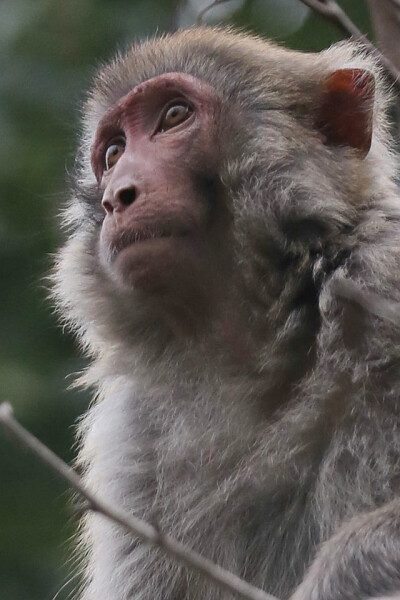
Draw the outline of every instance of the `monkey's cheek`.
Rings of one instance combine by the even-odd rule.
[[[137,242],[120,251],[109,267],[113,272],[114,276],[123,287],[133,288],[152,293],[163,292],[172,286],[185,261],[186,252],[184,238],[160,238]]]

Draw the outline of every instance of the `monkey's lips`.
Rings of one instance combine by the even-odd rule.
[[[109,251],[111,260],[115,259],[118,255],[127,249],[144,243],[149,244],[153,242],[157,243],[158,241],[163,240],[167,241],[188,236],[192,232],[187,228],[181,228],[175,227],[173,228],[154,228],[132,229],[128,231],[123,231],[118,235],[114,235],[112,240],[107,244]]]

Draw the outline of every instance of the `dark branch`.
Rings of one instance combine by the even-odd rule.
[[[231,0],[215,0],[212,2],[199,12],[197,16],[196,23],[199,25],[203,24],[203,21],[204,17],[208,11],[217,6],[221,4],[229,2]]]
[[[143,541],[159,547],[189,568],[195,570],[237,596],[245,600],[278,600],[272,596],[246,582],[234,574],[229,572],[186,546],[160,531],[155,527],[144,521],[133,516],[103,500],[89,490],[76,472],[20,424],[13,416],[12,406],[8,403],[1,403],[0,408],[0,423],[19,445],[23,446],[39,458],[42,462],[80,494],[84,500],[88,509],[101,514]]]
[[[378,49],[357,27],[335,0],[298,0],[331,22],[342,31],[345,35],[363,43],[370,53],[377,58],[384,68],[395,86],[400,90],[400,72],[389,59],[388,57],[381,53]]]

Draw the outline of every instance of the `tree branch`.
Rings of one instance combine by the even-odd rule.
[[[368,0],[369,11],[376,39],[377,45],[383,54],[392,61],[396,68],[400,70],[400,0]]]
[[[221,4],[229,2],[231,0],[213,0],[213,1],[198,13],[196,21],[197,25],[199,25],[203,24],[203,21],[205,14],[213,8]]]
[[[382,53],[358,28],[338,4],[335,0],[298,0],[331,22],[337,27],[348,37],[352,37],[354,40],[362,42],[369,52],[378,59],[385,69],[394,85],[400,90],[400,72],[390,60],[387,56]]]
[[[255,587],[209,560],[168,535],[164,534],[148,523],[135,517],[103,500],[89,490],[74,469],[73,469],[20,424],[13,416],[12,406],[5,402],[0,405],[0,423],[18,444],[26,448],[63,480],[73,488],[85,499],[88,509],[101,514],[143,541],[163,549],[168,554],[191,569],[198,572],[232,593],[245,600],[277,600],[276,598]]]
[[[361,42],[373,56],[375,56],[385,69],[394,86],[400,91],[400,72],[391,60],[374,45],[357,27],[335,0],[298,0],[302,3],[335,25],[345,36]],[[230,0],[214,0],[199,12],[196,20],[197,24],[202,24],[205,14],[213,8],[221,4],[228,2]],[[400,0],[389,0],[397,6],[400,6]]]

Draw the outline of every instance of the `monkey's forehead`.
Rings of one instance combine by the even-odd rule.
[[[315,87],[316,72],[321,61],[319,54],[304,54],[282,48],[270,42],[227,29],[202,27],[184,30],[158,38],[151,39],[135,45],[123,55],[119,55],[100,71],[95,81],[86,110],[97,120],[111,106],[141,83],[164,73],[182,72],[211,84],[224,100],[247,103],[263,101],[267,106],[284,106],[291,103],[308,89],[308,94],[312,93],[310,86]],[[321,66],[321,74],[326,70]]]
[[[85,108],[83,125],[84,139],[93,142],[93,132],[106,112],[138,85],[155,77],[169,73],[183,73],[203,81],[212,87],[229,113],[230,109],[244,117],[241,122],[246,123],[261,112],[271,109],[287,109],[303,115],[312,115],[319,103],[325,80],[334,70],[342,68],[358,68],[372,71],[377,81],[377,94],[383,111],[386,104],[384,90],[376,60],[367,54],[359,45],[347,42],[340,43],[320,53],[303,53],[283,48],[269,41],[225,28],[211,28],[199,27],[180,31],[134,45],[124,54],[119,54],[97,74]]]

